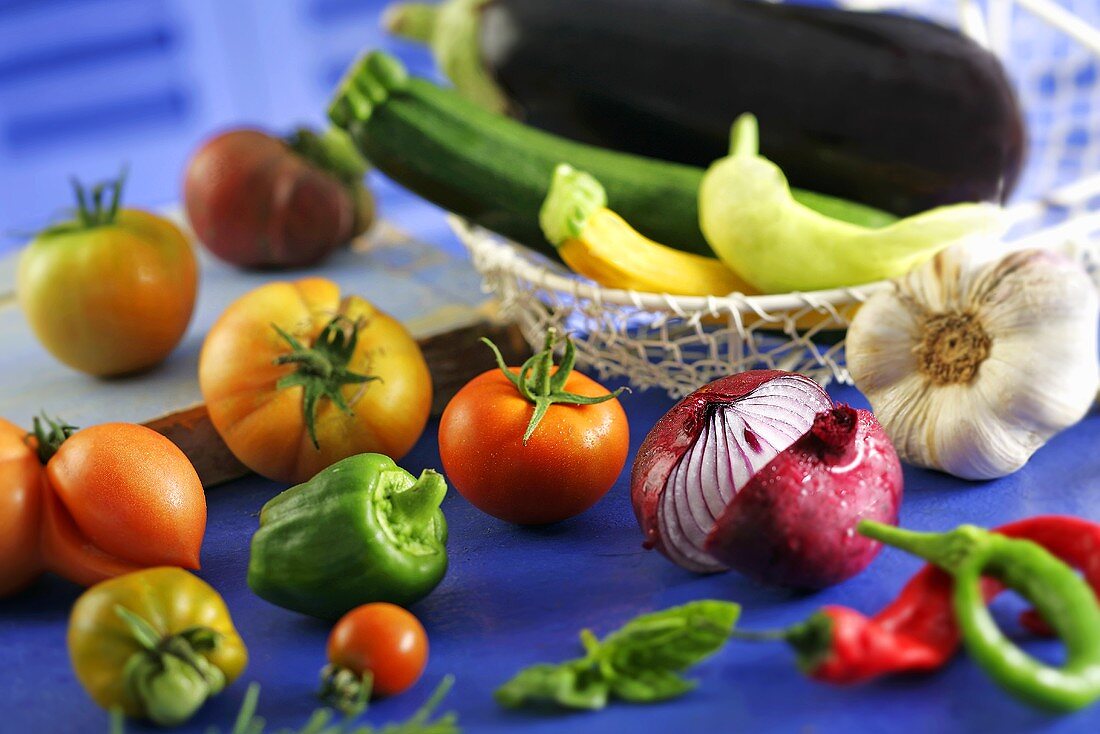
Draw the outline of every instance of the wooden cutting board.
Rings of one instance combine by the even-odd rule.
[[[496,321],[492,301],[482,292],[480,278],[468,262],[431,245],[413,239],[384,222],[317,267],[289,272],[245,272],[219,262],[200,251],[201,281],[195,313],[183,341],[163,364],[141,375],[105,380],[78,373],[55,360],[36,340],[16,303],[15,282],[18,252],[0,260],[0,416],[29,428],[32,417],[44,410],[79,427],[112,421],[140,422],[157,430],[181,447],[193,462],[206,487],[243,476],[248,471],[233,457],[210,423],[197,382],[197,360],[205,334],[226,306],[243,294],[269,281],[324,276],[338,283],[344,292],[359,294],[404,323],[422,347],[432,373],[434,391],[433,414],[437,414],[464,382],[494,364],[491,353],[477,339],[489,335],[512,363],[530,354],[517,328]]]

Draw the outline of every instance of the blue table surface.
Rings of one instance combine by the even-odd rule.
[[[681,570],[656,553],[644,551],[630,505],[626,472],[598,506],[574,519],[544,528],[517,528],[484,515],[452,491],[442,506],[450,524],[450,571],[437,591],[412,608],[428,630],[432,652],[425,677],[407,694],[374,704],[365,719],[375,724],[409,715],[448,672],[457,679],[446,705],[456,710],[466,731],[597,732],[739,731],[796,732],[915,732],[1026,731],[1094,733],[1100,729],[1100,707],[1060,718],[1040,713],[1015,702],[991,684],[964,653],[936,674],[902,677],[846,689],[805,680],[784,646],[733,643],[693,671],[699,689],[676,701],[650,706],[612,705],[606,712],[553,715],[509,712],[498,708],[490,696],[495,687],[524,665],[577,655],[577,632],[585,626],[604,634],[638,613],[707,597],[741,602],[744,627],[771,627],[801,620],[822,604],[843,604],[871,614],[886,604],[920,563],[888,549],[862,574],[832,589],[808,596],[759,586],[733,573],[701,577]],[[317,703],[314,696],[328,625],[267,604],[250,593],[245,583],[249,543],[261,505],[284,487],[253,476],[209,491],[209,521],[200,574],[223,594],[252,655],[243,679],[205,707],[181,732],[203,732],[210,724],[230,722],[250,680],[261,683],[260,713],[275,725],[301,725]],[[944,529],[966,521],[991,526],[1036,514],[1067,513],[1100,521],[1100,415],[1095,414],[1053,440],[1016,475],[988,483],[970,483],[907,467],[902,524],[917,529]],[[0,732],[105,732],[107,716],[82,693],[68,664],[64,633],[68,611],[80,589],[49,577],[18,598],[0,603],[0,696],[6,705]],[[652,391],[625,396],[633,451],[671,400]],[[434,420],[402,465],[414,472],[440,465]],[[1014,631],[1019,602],[1007,597],[994,605],[1002,624]],[[1056,656],[1057,642],[1027,642],[1028,650],[1043,656]],[[835,398],[863,406],[863,399],[851,388],[833,389]]]
[[[658,554],[642,550],[625,473],[600,504],[578,518],[545,528],[516,528],[478,512],[453,491],[443,505],[450,524],[451,569],[440,588],[413,609],[428,629],[432,654],[425,677],[410,693],[374,704],[363,720],[376,724],[409,716],[446,674],[453,673],[457,682],[444,707],[457,711],[465,731],[598,732],[734,731],[739,732],[912,732],[1031,731],[1090,734],[1100,731],[1100,707],[1067,716],[1050,716],[1020,705],[992,685],[964,653],[936,674],[902,677],[850,688],[835,688],[807,680],[795,669],[793,657],[783,646],[734,643],[693,671],[699,689],[675,701],[652,706],[613,705],[605,712],[555,715],[506,712],[495,706],[490,693],[522,666],[561,659],[578,654],[577,631],[588,626],[601,635],[637,614],[700,598],[730,599],[744,604],[744,627],[773,627],[800,620],[823,604],[843,604],[871,614],[887,604],[920,562],[888,549],[860,576],[826,591],[809,596],[758,586],[733,573],[702,577],[680,570]],[[313,694],[323,661],[328,625],[275,607],[251,595],[245,583],[249,540],[261,505],[285,487],[253,476],[212,490],[208,493],[209,521],[200,574],[223,594],[252,655],[243,679],[205,707],[181,733],[230,724],[250,680],[262,685],[259,711],[273,726],[300,726],[318,703]],[[1014,476],[988,483],[970,483],[907,467],[902,524],[918,529],[944,529],[966,521],[990,526],[1036,514],[1065,513],[1100,521],[1100,416],[1095,411],[1082,423],[1054,439]],[[65,644],[67,613],[81,589],[55,578],[44,578],[19,598],[0,602],[0,733],[106,732],[107,717],[81,690],[69,666]],[[376,177],[373,182],[385,216],[413,233],[456,252],[460,247],[446,229],[441,212]],[[633,450],[672,401],[660,393],[630,393],[623,401],[631,422]],[[413,472],[440,465],[434,420],[402,465]],[[1008,596],[994,604],[998,618],[1013,632],[1020,601]],[[1056,659],[1058,643],[1027,641],[1028,651]],[[865,405],[852,388],[833,388],[836,399]],[[108,154],[114,161],[127,151],[123,141]],[[156,731],[133,723],[128,731]]]

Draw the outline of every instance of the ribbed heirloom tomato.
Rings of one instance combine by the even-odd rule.
[[[568,338],[561,366],[552,367],[554,335],[548,335],[545,349],[519,368],[507,368],[494,346],[500,368],[485,372],[464,386],[449,403],[440,419],[439,448],[445,472],[455,488],[472,504],[494,517],[520,524],[545,524],[573,517],[596,503],[612,487],[626,462],[629,445],[629,432],[626,416],[614,393],[580,373],[573,372],[574,346]]]
[[[424,429],[431,407],[432,387],[427,365],[416,341],[400,323],[358,296],[341,297],[337,284],[319,277],[290,282],[269,283],[247,294],[229,306],[209,332],[200,355],[199,382],[213,424],[234,455],[253,471],[276,481],[302,483],[337,461],[356,454],[376,452],[398,459],[410,450]]]

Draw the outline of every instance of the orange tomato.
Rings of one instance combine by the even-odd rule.
[[[535,409],[498,368],[479,375],[460,390],[445,408],[439,426],[439,451],[446,475],[461,495],[484,512],[510,522],[522,524],[545,524],[573,517],[592,506],[611,488],[624,467],[629,447],[629,431],[626,417],[618,399],[590,405],[552,404],[525,445],[522,439]],[[580,373],[570,372],[563,390],[586,397],[606,396],[609,390]],[[520,369],[512,367],[509,371],[519,375]]]
[[[358,296],[341,297],[338,285],[325,279],[311,278],[292,282],[271,283],[254,290],[229,306],[208,334],[199,359],[199,383],[213,424],[234,455],[253,471],[277,481],[301,483],[343,457],[374,451],[398,459],[409,451],[422,433],[430,412],[432,390],[428,369],[418,345],[400,323]],[[286,380],[317,378],[332,390],[317,399],[314,412],[308,411],[307,386]],[[328,383],[324,376],[340,371],[374,379],[366,382]],[[342,357],[324,346],[325,336],[339,339],[347,348]],[[297,351],[321,357],[302,357],[303,362],[280,363]],[[316,440],[310,434],[307,417],[312,414]],[[296,350],[277,329],[296,341],[302,349]],[[346,409],[337,404],[332,395],[342,398]],[[354,330],[356,341],[352,350],[350,340]]]
[[[0,418],[0,598],[16,593],[36,578],[43,571],[39,550],[39,526],[41,511],[41,497],[42,467],[32,443],[28,441],[26,431]]]
[[[358,677],[369,671],[372,675],[372,692],[380,696],[389,696],[401,693],[413,686],[421,676],[426,666],[428,655],[428,640],[424,628],[415,616],[399,606],[383,602],[363,605],[350,611],[334,625],[327,644],[327,657],[333,666],[352,670]]]
[[[38,339],[54,357],[73,368],[97,376],[119,375],[144,369],[162,361],[180,341],[190,320],[197,291],[198,265],[188,240],[172,222],[142,210],[122,209],[109,221],[88,227],[73,223],[52,227],[34,239],[21,255],[17,279],[18,302]]]
[[[199,553],[206,525],[205,493],[195,470],[182,451],[160,433],[136,424],[108,423],[79,430],[65,440],[46,464],[41,547],[46,568],[76,583],[88,585],[145,567],[165,565],[199,569]]]

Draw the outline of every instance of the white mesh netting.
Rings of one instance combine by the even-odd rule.
[[[486,289],[499,299],[503,318],[516,320],[531,347],[540,349],[547,327],[572,332],[580,363],[605,378],[625,375],[638,390],[658,387],[677,398],[718,377],[749,369],[776,368],[798,371],[826,385],[831,381],[851,382],[844,364],[844,332],[860,303],[886,283],[820,292],[759,296],[684,297],[603,288],[528,250],[453,216],[450,223],[469,251]],[[957,24],[1001,55],[1018,90],[1029,124],[1030,158],[1007,216],[1012,225],[1004,249],[1037,246],[1060,249],[1083,261],[1100,284],[1100,29],[1100,2],[1093,0],[1018,0],[889,2],[881,0],[859,0],[848,5],[894,8]]]

